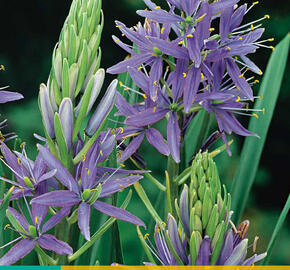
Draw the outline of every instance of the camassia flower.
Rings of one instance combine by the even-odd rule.
[[[254,245],[253,256],[247,259],[248,239],[246,239],[249,226],[249,221],[244,221],[236,228],[230,219],[232,214],[230,210],[230,196],[226,191],[225,186],[223,186],[224,193],[222,198],[221,185],[216,165],[208,153],[204,152],[197,155],[192,164],[189,188],[185,183],[179,198],[176,198],[175,205],[177,216],[173,217],[169,212],[167,219],[167,224],[156,224],[154,236],[155,246],[151,243],[147,234],[144,240],[139,229],[138,234],[148,254],[152,254],[154,256],[148,256],[151,264],[155,264],[154,255],[160,264],[165,265],[250,265],[264,258],[266,254],[256,255],[256,239]],[[232,229],[227,230],[228,225],[232,225]]]
[[[30,196],[39,195],[47,192],[49,183],[52,185],[56,183],[53,178],[56,172],[55,168],[47,172],[47,167],[41,155],[38,154],[35,161],[30,160],[27,156],[25,148],[25,143],[21,144],[22,150],[22,154],[17,152],[17,156],[7,147],[3,141],[0,145],[1,151],[4,158],[1,158],[1,161],[8,167],[15,177],[16,181],[1,177],[0,176],[0,180],[11,184],[15,186],[11,197],[11,201],[17,199],[23,196]]]
[[[6,212],[6,215],[12,226],[6,224],[6,227],[18,233],[21,236],[0,248],[3,248],[18,241],[4,256],[0,258],[0,265],[9,265],[13,264],[27,255],[34,249],[37,251],[41,249],[49,250],[61,255],[71,255],[73,252],[72,248],[66,243],[57,239],[55,236],[46,233],[55,226],[66,216],[70,214],[70,207],[63,208],[45,222],[44,221],[47,215],[48,208],[32,203],[31,210],[28,208],[30,219],[26,219],[24,215],[13,208],[9,207]],[[26,199],[24,198],[26,203]]]
[[[51,191],[33,199],[31,203],[36,203],[42,205],[56,207],[71,207],[76,206],[78,215],[78,225],[81,232],[88,241],[90,240],[90,229],[89,224],[91,207],[103,213],[136,225],[145,226],[143,222],[138,218],[125,210],[101,201],[98,199],[103,198],[122,190],[142,178],[140,175],[128,175],[129,171],[100,167],[97,166],[98,163],[103,161],[112,150],[106,150],[106,142],[97,140],[84,158],[79,172],[75,178],[71,175],[67,169],[62,165],[60,161],[53,156],[46,147],[38,145],[39,151],[49,168],[57,168],[56,177],[67,190],[61,190]]]

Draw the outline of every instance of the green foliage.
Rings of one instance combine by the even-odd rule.
[[[255,109],[265,108],[265,114],[258,120],[253,117],[249,125],[249,130],[259,135],[260,139],[252,137],[247,137],[242,150],[239,166],[235,175],[231,193],[233,200],[232,204],[234,212],[233,222],[237,224],[243,212],[243,211],[254,181],[268,131],[272,118],[280,90],[281,85],[287,61],[290,39],[290,33],[277,46],[272,55],[269,61],[263,80],[259,94],[262,98],[255,103]]]

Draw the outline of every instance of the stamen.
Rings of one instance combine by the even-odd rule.
[[[160,31],[161,34],[163,34],[165,29],[165,27],[162,27]]]
[[[193,38],[193,35],[191,34],[189,34],[185,37],[189,38]]]
[[[196,22],[200,22],[207,14],[208,13],[204,13],[204,14],[200,16],[200,17],[196,19]]]
[[[254,240],[253,247],[253,253],[256,253],[257,245],[257,243],[259,239],[258,235],[257,237],[256,235]]]
[[[184,71],[183,76],[185,79],[187,76],[187,75]]]
[[[255,113],[251,114],[258,119],[259,119],[259,116]]]
[[[1,64],[0,66],[0,70],[6,71],[5,70],[5,66]]]

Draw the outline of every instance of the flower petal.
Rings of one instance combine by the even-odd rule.
[[[210,238],[207,236],[205,236],[200,246],[196,263],[196,265],[210,265],[211,247]]]
[[[0,91],[0,104],[12,101],[18,100],[23,98],[23,95],[20,94],[15,92],[5,91]]]
[[[73,251],[71,247],[66,243],[57,239],[55,236],[47,234],[44,234],[43,236],[42,234],[38,240],[38,244],[44,249],[52,251],[60,255],[72,255],[73,253]]]
[[[58,180],[65,186],[70,190],[77,192],[78,192],[78,186],[75,180],[69,172],[53,154],[51,154],[49,150],[41,145],[38,144],[37,146],[42,156],[48,167],[52,169],[56,169],[57,171],[55,175]]]
[[[122,220],[126,222],[132,223],[132,224],[145,227],[145,224],[138,218],[127,211],[123,209],[119,208],[103,202],[101,201],[96,201],[93,205],[94,208],[99,211],[105,214],[116,218]]]
[[[135,153],[140,146],[144,138],[144,134],[143,132],[137,136],[131,141],[123,152],[122,152],[120,157],[118,157],[118,162],[123,162],[125,161]]]
[[[126,188],[129,186],[130,186],[139,180],[143,178],[143,176],[137,175],[131,175],[133,176],[129,176],[122,178],[114,178],[112,177],[102,185],[102,189],[101,193],[99,197],[101,198],[113,194]]]
[[[35,203],[48,206],[57,207],[67,207],[72,206],[79,203],[80,202],[80,198],[79,197],[76,193],[66,190],[59,190],[55,191],[52,191],[35,198],[31,200],[31,204]]]
[[[149,143],[155,147],[161,154],[168,156],[170,153],[169,147],[168,146],[164,141],[164,139],[160,132],[154,128],[150,128],[146,130],[146,137]]]
[[[171,112],[169,117],[167,129],[167,135],[168,145],[172,156],[175,161],[175,162],[179,163],[180,161],[180,138],[181,132],[179,127],[178,120],[176,114]]]
[[[79,205],[78,210],[78,225],[82,234],[87,241],[90,241],[90,205],[86,203],[83,202]]]
[[[29,239],[23,239],[12,247],[0,260],[0,265],[11,265],[15,263],[24,257],[28,254],[34,249],[35,245],[35,240]]]

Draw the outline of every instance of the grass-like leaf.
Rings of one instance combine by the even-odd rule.
[[[290,207],[290,195],[288,195],[288,198],[286,203],[281,213],[270,240],[267,250],[267,256],[264,260],[262,264],[264,265],[268,265],[269,260],[271,256],[271,254],[273,250],[274,245],[280,230],[281,229],[289,211]]]
[[[254,181],[264,145],[275,107],[278,97],[287,61],[288,52],[289,48],[290,36],[289,33],[277,46],[270,58],[262,83],[259,93],[263,98],[257,101],[255,105],[255,109],[265,108],[265,115],[258,120],[253,117],[249,124],[249,130],[259,135],[262,138],[258,139],[253,137],[247,137],[244,144],[238,168],[235,175],[231,195],[232,193],[233,202],[232,206],[234,211],[233,221],[237,223],[241,216],[245,207],[252,185]]]

